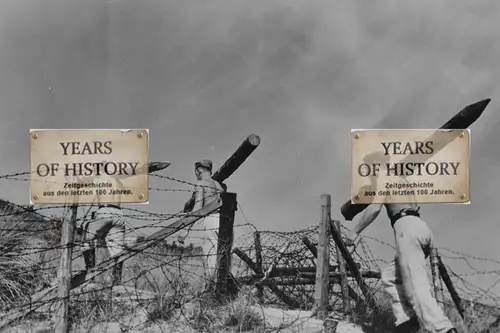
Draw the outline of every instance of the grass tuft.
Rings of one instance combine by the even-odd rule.
[[[56,272],[52,264],[56,255],[54,233],[52,225],[48,224],[35,223],[17,218],[5,211],[0,218],[0,311],[4,311],[14,306],[28,302],[31,294],[35,291],[41,288],[51,281],[56,276]]]

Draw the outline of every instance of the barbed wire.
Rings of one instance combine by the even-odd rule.
[[[123,267],[123,279],[119,287],[109,282],[111,272],[105,271],[93,281],[88,281],[72,291],[71,298],[74,319],[77,325],[89,325],[90,318],[112,314],[118,315],[117,304],[122,304],[122,316],[116,320],[122,322],[124,318],[141,310],[145,318],[132,320],[127,324],[120,324],[132,329],[140,329],[153,322],[179,317],[173,322],[194,327],[201,324],[222,325],[235,316],[234,309],[221,311],[207,295],[206,254],[199,247],[206,229],[197,222],[190,228],[184,245],[178,242],[177,233],[164,239],[148,239],[148,234],[142,229],[166,228],[176,219],[187,215],[181,211],[170,213],[156,213],[136,208],[122,207],[123,219],[127,221],[128,246],[148,241],[151,245],[129,255]],[[71,204],[28,207],[5,201],[0,216],[0,320],[9,309],[31,307],[37,315],[54,316],[59,299],[54,288],[49,296],[34,301],[32,295],[55,286],[61,253],[63,247],[60,243],[60,223],[55,223],[59,217],[66,221],[69,217]],[[257,264],[256,232],[260,235],[261,259],[262,272],[284,271],[288,268],[310,268],[315,266],[316,259],[304,242],[305,238],[317,247],[318,226],[292,231],[259,231],[247,218],[241,202],[238,202],[237,219],[244,222],[234,224],[235,234],[233,245]],[[500,260],[477,257],[446,248],[438,248],[458,292],[467,308],[472,325],[491,325],[500,318],[500,296],[492,291],[500,282]],[[286,306],[285,301],[267,287],[259,297],[255,296],[255,283],[261,280],[240,257],[233,255],[232,274],[238,282],[254,279],[252,284],[239,284],[245,292],[239,302],[241,316],[260,305]],[[387,260],[373,253],[371,243],[394,249],[393,245],[369,236],[364,237],[352,255],[362,272],[379,271],[387,264]],[[275,274],[270,282],[289,298],[302,305],[303,309],[311,308],[314,303],[314,284],[296,284],[290,282],[290,275]],[[191,189],[164,186],[150,187],[150,191],[162,193],[192,193],[195,183],[162,175],[153,174],[159,180],[190,186]],[[77,237],[73,243],[73,272],[86,271],[82,239]],[[89,214],[97,205],[80,205],[77,221],[78,227],[90,221]],[[333,284],[330,289],[333,308],[339,308],[341,301],[340,286]],[[29,171],[0,176],[0,180],[29,181]],[[382,289],[379,279],[365,279],[373,294],[379,294]],[[450,262],[464,262],[469,271],[457,273],[451,269]],[[488,287],[479,287],[469,280],[479,276],[492,281]],[[330,264],[336,265],[337,252],[335,242],[330,240]],[[110,255],[107,249],[96,246],[101,262],[105,262]],[[349,286],[360,295],[362,290],[351,280]],[[299,277],[308,282],[313,275],[306,271]],[[341,236],[349,230],[341,224]],[[482,264],[489,264],[488,268],[477,268]],[[77,315],[76,308],[85,315]],[[141,226],[132,226],[139,220]],[[295,321],[289,325],[298,325]]]

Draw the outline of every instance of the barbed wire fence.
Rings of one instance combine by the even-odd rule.
[[[207,277],[204,265],[204,254],[196,245],[198,236],[189,237],[193,244],[179,244],[175,235],[153,241],[146,247],[130,255],[124,265],[122,282],[118,287],[109,282],[97,283],[90,281],[71,291],[71,312],[72,325],[86,331],[102,332],[105,325],[118,325],[122,330],[143,332],[152,325],[160,331],[173,331],[177,327],[199,330],[206,327],[238,326],[242,329],[259,324],[258,316],[249,315],[258,306],[290,307],[270,288],[264,288],[263,294],[256,296],[255,283],[240,283],[240,297],[222,310],[211,299],[204,288]],[[56,292],[51,292],[38,302],[32,296],[43,290],[57,285],[57,275],[62,247],[60,243],[60,225],[56,218],[67,219],[70,213],[70,204],[35,207],[20,206],[10,202],[4,202],[3,213],[0,218],[0,320],[13,309],[33,309],[28,316],[21,317],[12,324],[29,326],[31,323],[50,320],[54,316],[59,299]],[[468,326],[477,332],[500,323],[500,296],[493,291],[500,281],[500,261],[487,258],[480,258],[444,248],[438,248],[461,298],[466,305]],[[255,262],[262,258],[261,265],[267,276],[272,268],[314,268],[316,258],[303,241],[307,238],[313,245],[317,245],[318,225],[292,232],[258,231],[246,217],[241,203],[238,203],[233,248],[244,253]],[[144,229],[163,228],[182,216],[182,212],[168,213],[155,213],[133,208],[123,208],[124,216],[128,222],[128,246],[148,240]],[[314,304],[314,283],[290,283],[286,276],[273,275],[272,283],[303,309],[310,309]],[[388,262],[372,253],[372,245],[393,246],[365,235],[352,256],[362,271],[380,271]],[[158,181],[169,185],[149,189],[157,192],[191,194],[194,184],[188,181],[154,174]],[[254,273],[239,256],[233,255],[231,271],[237,282],[249,281]],[[73,274],[86,270],[85,262],[78,237],[73,244]],[[340,287],[333,283],[330,291],[331,307],[338,310],[342,300]],[[89,220],[90,213],[95,207],[91,205],[80,205],[78,213],[77,225]],[[29,171],[0,176],[0,180],[29,181]],[[380,281],[374,278],[364,280],[375,295],[383,295]],[[469,272],[455,273],[449,266],[455,261],[466,262]],[[473,281],[478,277],[494,281],[488,288],[476,286]],[[303,271],[296,275],[314,281],[314,271]],[[336,245],[331,239],[330,252],[331,263],[335,261]],[[260,255],[257,254],[255,236],[257,231],[260,238]],[[488,263],[488,270],[477,269],[478,263]],[[351,280],[349,285],[359,293],[359,287]],[[342,235],[348,230],[342,226]],[[301,324],[295,321],[289,326]],[[448,297],[445,302],[451,303]]]

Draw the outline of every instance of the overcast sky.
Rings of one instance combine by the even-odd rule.
[[[0,4],[0,36],[1,174],[29,171],[29,128],[150,128],[151,160],[169,160],[172,164],[163,174],[180,179],[194,181],[193,164],[196,159],[211,158],[217,169],[250,133],[261,136],[262,144],[227,183],[230,190],[238,193],[239,202],[247,219],[259,229],[294,230],[317,224],[320,216],[320,194],[331,193],[333,218],[340,218],[339,206],[350,196],[350,157],[349,134],[351,128],[428,128],[440,126],[466,105],[491,96],[492,102],[481,118],[472,126],[471,205],[427,205],[422,208],[423,217],[434,231],[437,245],[479,257],[498,258],[498,205],[499,137],[493,133],[500,122],[497,103],[500,98],[500,24],[496,22],[500,9],[499,1],[433,1],[403,2],[394,0],[378,2],[301,0],[209,0],[115,0],[2,0]],[[150,206],[135,206],[156,212],[175,213],[181,209],[189,194],[182,192],[152,192]],[[3,180],[0,192],[2,198],[23,204],[28,204],[28,183]],[[365,234],[393,244],[391,225],[385,217],[368,228]],[[467,278],[485,287],[492,285],[499,275],[480,275]],[[158,182],[153,177],[151,187],[186,188],[175,182]],[[377,255],[389,258],[392,254],[390,249],[376,247]],[[463,268],[458,259],[447,263],[459,271]],[[236,223],[247,222],[239,210]]]

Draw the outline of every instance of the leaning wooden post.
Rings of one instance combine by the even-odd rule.
[[[437,261],[439,272],[440,275],[447,288],[456,307],[462,319],[464,319],[465,313],[462,302],[454,286],[446,268],[442,262],[440,257],[441,256],[437,255]]]
[[[250,134],[236,150],[216,172],[215,171],[211,178],[221,183],[231,176],[245,161],[253,152],[260,144],[261,141],[259,136],[254,134]]]
[[[338,247],[336,247],[337,259],[339,269],[341,285],[342,297],[343,301],[344,311],[347,314],[351,312],[349,292],[349,288],[347,276],[347,272],[345,260]],[[330,228],[336,230],[340,235],[341,233],[340,221],[336,220],[337,221],[330,221]]]
[[[254,234],[254,238],[256,257],[256,262],[257,268],[261,271],[263,271],[262,260],[262,248],[261,244],[260,233],[259,231],[255,231]],[[263,288],[261,285],[257,286],[257,295],[260,300],[263,296]]]
[[[231,268],[231,259],[234,230],[234,219],[237,206],[236,193],[230,193],[226,192],[222,194],[222,205],[220,211],[220,219],[218,235],[217,260],[218,266],[216,284],[216,295],[226,295],[228,292],[228,280]]]
[[[61,245],[62,249],[59,272],[59,307],[55,325],[55,333],[69,333],[69,299],[71,287],[71,275],[72,253],[74,233],[76,225],[78,206],[76,203],[71,206],[71,219],[62,224],[62,232]]]
[[[329,223],[331,215],[331,196],[327,194],[323,194],[321,197],[321,218],[319,226],[318,243],[318,254],[316,270],[315,302],[318,319],[323,319],[327,317],[328,313],[328,301],[329,279]]]
[[[443,292],[441,288],[439,268],[439,264],[438,251],[436,248],[432,248],[430,256],[430,260],[432,276],[433,288],[434,292],[434,296],[437,302],[442,306],[444,306],[443,300],[444,302]]]
[[[340,252],[344,258],[346,262],[347,266],[355,279],[362,292],[366,302],[368,306],[378,307],[377,302],[375,298],[368,287],[364,282],[363,277],[351,255],[343,241],[341,235],[335,229],[331,230],[331,234]]]
[[[292,299],[285,293],[283,291],[276,287],[275,283],[268,283],[273,281],[268,280],[263,284],[266,286],[281,300],[288,306],[292,308],[296,308],[300,307],[301,303],[296,301]],[[246,255],[243,251],[236,247],[233,252],[244,262],[248,265],[248,266],[254,273],[260,277],[264,277],[264,272],[258,269],[257,265],[253,261],[253,260]]]

